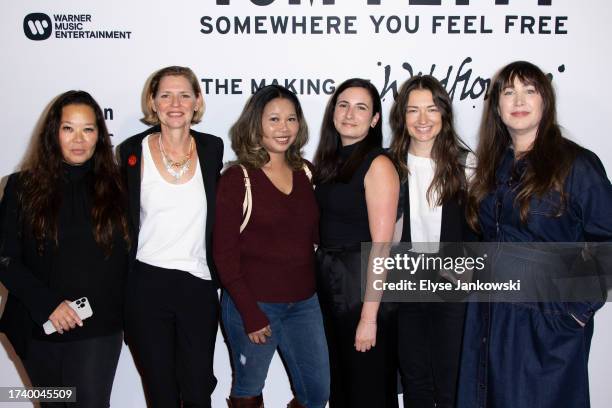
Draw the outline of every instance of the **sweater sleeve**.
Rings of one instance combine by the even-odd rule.
[[[268,325],[269,321],[257,304],[256,299],[247,282],[245,275],[245,271],[241,269],[241,261],[240,250],[241,244],[240,227],[242,220],[242,206],[245,192],[244,179],[240,167],[235,166],[228,169],[220,178],[216,198],[216,216],[213,240],[213,254],[221,283],[230,295],[244,322],[246,333],[250,333],[261,329]]]
[[[18,299],[25,305],[34,321],[40,325],[44,324],[48,320],[49,316],[63,300],[61,296],[53,291],[39,279],[33,273],[23,262],[23,252],[22,237],[20,225],[21,220],[17,190],[18,175],[14,174],[9,177],[0,206],[0,280],[12,295]]]

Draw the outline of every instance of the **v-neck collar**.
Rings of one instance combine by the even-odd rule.
[[[260,168],[256,170],[259,170],[263,176],[267,181],[272,188],[277,191],[285,197],[290,197],[294,191],[295,189],[295,173],[292,169],[291,174],[292,179],[291,182],[291,189],[289,193],[286,193],[281,190],[275,185],[262,168]]]

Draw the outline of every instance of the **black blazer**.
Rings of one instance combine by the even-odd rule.
[[[442,214],[440,242],[451,242],[474,241],[477,239],[474,233],[467,224],[465,213],[465,205],[457,199],[453,199],[442,206]],[[410,209],[410,204],[408,183],[406,182],[401,185],[401,205],[403,216],[403,222],[401,242],[411,242]]]
[[[469,226],[466,219],[465,199],[460,201],[457,196],[443,205],[442,210],[441,229],[440,242],[471,242],[479,240],[477,235]],[[401,242],[411,242],[410,209],[410,205],[408,181],[401,184],[398,217],[404,214]],[[466,165],[467,158],[469,151],[463,150],[460,155],[459,159],[463,166]]]
[[[223,164],[222,160],[224,149],[222,139],[212,135],[191,130],[195,143],[204,184],[207,203],[207,212],[205,234],[206,251],[207,261],[213,281],[218,284],[217,274],[212,255],[212,232],[214,223],[215,207],[215,200],[217,183]],[[138,239],[140,224],[140,206],[142,142],[147,135],[160,131],[160,126],[155,126],[129,138],[118,146],[118,154],[120,162],[121,171],[125,179],[128,192],[129,214],[134,238],[130,257],[132,267],[135,260],[138,243]]]

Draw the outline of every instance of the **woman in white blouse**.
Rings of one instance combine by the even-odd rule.
[[[198,78],[189,67],[171,66],[160,69],[150,77],[145,90],[144,121],[153,126],[137,135],[130,137],[119,146],[122,173],[126,180],[129,202],[129,213],[135,240],[131,253],[131,265],[126,291],[125,334],[141,376],[149,408],[211,408],[211,395],[217,382],[213,372],[213,356],[217,332],[219,308],[215,267],[212,257],[212,233],[215,209],[216,184],[222,166],[223,142],[218,137],[191,129],[204,115],[204,102]]]
[[[412,251],[423,252],[438,252],[439,242],[460,242],[468,239],[471,235],[465,219],[464,205],[467,181],[466,172],[474,158],[469,149],[456,133],[453,127],[452,103],[448,94],[438,80],[431,76],[418,76],[410,79],[403,84],[392,108],[390,122],[393,132],[390,154],[396,163],[402,182],[403,200],[400,200],[400,209],[403,214],[398,224],[401,229],[401,242],[412,242]],[[430,407],[449,408],[454,407],[465,311],[465,304],[449,302],[421,302],[407,301],[400,304],[398,312],[399,360],[404,392],[404,405],[414,408]],[[445,280],[437,275],[430,279]]]

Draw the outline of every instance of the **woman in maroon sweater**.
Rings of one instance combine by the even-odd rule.
[[[327,349],[319,303],[315,293],[314,246],[318,236],[318,210],[310,178],[310,169],[301,155],[301,149],[307,141],[307,126],[297,97],[285,88],[272,85],[260,89],[247,103],[240,117],[231,130],[232,147],[237,156],[237,165],[230,167],[219,180],[213,247],[214,257],[224,289],[222,300],[222,319],[233,363],[234,379],[228,405],[232,407],[263,407],[262,391],[271,359],[278,348],[285,360],[296,396],[288,407],[324,408],[329,394],[329,366]],[[252,195],[250,216],[243,216],[243,202],[247,193],[245,175]]]

